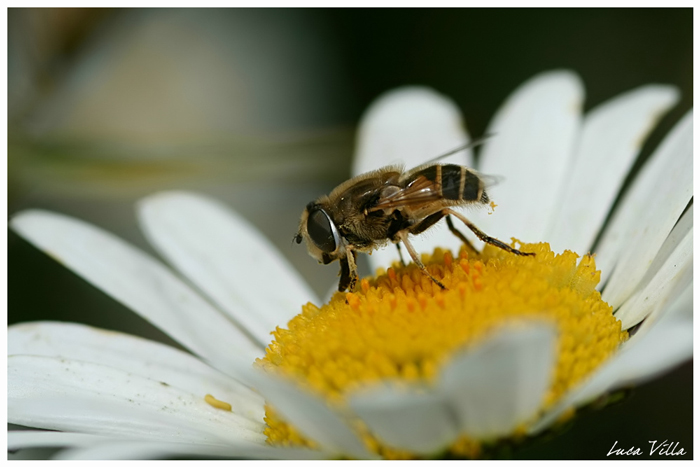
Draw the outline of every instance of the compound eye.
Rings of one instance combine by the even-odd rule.
[[[339,236],[334,224],[326,212],[321,209],[314,209],[309,214],[307,222],[307,229],[310,238],[317,247],[324,253],[332,253],[338,248],[339,242]]]

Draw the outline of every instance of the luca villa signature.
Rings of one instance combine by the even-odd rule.
[[[679,442],[670,442],[666,440],[659,442],[655,440],[647,442],[650,444],[649,451],[649,455],[653,455],[656,454],[662,456],[682,456],[687,453],[682,448],[678,448]],[[613,445],[607,455],[608,456],[614,455],[623,456],[633,455],[638,456],[643,454],[642,449],[633,446],[628,449],[617,447],[617,440]]]

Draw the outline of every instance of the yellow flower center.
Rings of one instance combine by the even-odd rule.
[[[270,371],[275,371],[298,380],[300,384],[321,395],[332,405],[342,406],[350,393],[366,384],[390,377],[430,384],[455,351],[477,341],[498,325],[511,319],[548,318],[558,326],[558,351],[552,382],[542,403],[543,411],[560,399],[564,393],[596,368],[615,351],[628,336],[595,289],[600,277],[593,258],[587,254],[577,264],[577,255],[569,251],[555,255],[546,243],[522,245],[522,251],[535,252],[536,256],[518,256],[487,245],[480,255],[462,248],[457,258],[440,248],[422,258],[430,273],[448,288],[443,291],[413,264],[379,271],[376,278],[362,280],[354,292],[336,293],[329,303],[320,308],[310,303],[303,306],[302,312],[288,323],[288,329],[277,328],[264,358],[256,362]],[[270,443],[277,445],[313,445],[277,416],[269,404],[266,408],[266,434]],[[473,457],[479,454],[479,441],[462,437],[450,449],[456,455]],[[364,430],[359,429],[369,448],[386,457],[401,457],[405,455],[382,445]]]

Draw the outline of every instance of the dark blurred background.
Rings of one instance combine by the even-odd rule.
[[[677,119],[692,107],[692,9],[237,9],[233,10],[105,9],[8,9],[8,214],[29,208],[53,209],[90,221],[153,253],[138,230],[132,204],[139,198],[154,191],[173,188],[198,190],[224,200],[255,224],[297,268],[321,297],[336,281],[336,267],[320,267],[291,241],[304,205],[348,177],[356,127],[364,109],[382,92],[406,84],[427,85],[456,100],[471,135],[482,135],[498,106],[523,81],[544,70],[567,68],[578,72],[586,85],[586,111],[620,93],[648,83],[674,84],[682,93],[680,103],[650,136],[641,157],[646,157]],[[515,451],[513,457],[527,459],[604,459],[616,440],[618,447],[642,447],[646,459],[650,440],[677,442],[692,458],[692,365],[691,361],[665,377],[636,389],[623,404],[582,415],[569,430],[544,444],[534,444]],[[163,334],[10,232],[8,242],[8,323],[42,319],[77,321],[173,343]]]

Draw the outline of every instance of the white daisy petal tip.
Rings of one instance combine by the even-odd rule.
[[[521,85],[514,93],[514,97],[520,94],[525,95],[535,95],[539,94],[540,90],[545,90],[551,94],[559,94],[568,96],[570,104],[568,108],[571,112],[577,115],[582,113],[582,111],[585,95],[585,87],[583,82],[579,75],[572,70],[564,69],[557,69],[543,72],[534,76]]]
[[[561,115],[572,114],[577,120],[582,113],[585,96],[585,87],[579,75],[570,70],[562,69],[543,72],[534,76],[519,86],[509,97],[498,112],[491,123],[489,132],[497,134],[503,120],[509,120],[513,111],[530,113],[539,106],[543,106],[541,113],[547,113],[554,112]],[[516,119],[519,125],[523,123],[520,116]]]
[[[397,449],[429,457],[442,451],[458,436],[458,428],[445,400],[438,394],[424,386],[410,385],[401,381],[384,381],[383,383],[367,386],[350,397],[349,404],[354,413],[362,420],[373,435],[385,445]]]
[[[362,118],[358,134],[356,154],[353,163],[352,174],[357,175],[389,165],[403,164],[407,168],[415,167],[469,141],[460,110],[456,104],[447,97],[427,87],[409,86],[396,89],[383,94],[371,105]],[[472,154],[470,150],[465,150],[445,159],[464,165],[472,165]]]
[[[248,370],[244,379],[252,384],[274,408],[279,414],[307,438],[315,441],[325,450],[334,455],[344,455],[358,459],[375,459],[379,457],[369,451],[361,440],[350,427],[346,415],[328,406],[323,399],[286,378],[276,374],[272,374],[256,367]]]
[[[29,209],[18,213],[12,216],[9,222],[10,228],[26,239],[41,246],[40,240],[45,235],[45,231],[54,223],[69,219],[67,216],[49,211],[38,209]],[[55,257],[52,251],[46,252]]]
[[[407,110],[414,112],[421,110],[427,110],[452,116],[459,111],[450,99],[431,88],[426,86],[403,86],[387,91],[379,96],[366,111],[362,124],[364,124],[373,119],[377,119],[381,118],[389,120],[398,115],[396,111]]]
[[[635,94],[641,95],[646,99],[653,101],[655,104],[655,108],[646,128],[638,134],[640,135],[635,142],[635,147],[637,151],[641,150],[649,135],[657,126],[660,120],[666,113],[671,108],[676,105],[680,98],[680,90],[676,87],[671,85],[655,84],[650,84],[626,93],[631,97]]]
[[[25,218],[31,217],[32,213],[39,210],[29,209],[31,210],[27,210],[21,211],[11,216],[9,221],[9,225],[12,229],[17,231],[22,229],[23,225],[26,221]]]
[[[366,130],[373,125],[390,125],[415,124],[416,118],[423,118],[429,120],[436,118],[443,120],[453,121],[461,119],[460,111],[452,100],[431,88],[422,86],[403,86],[386,92],[378,97],[365,112],[360,124],[360,131]],[[427,115],[422,113],[427,111]]]
[[[456,355],[443,370],[439,387],[453,408],[459,422],[461,432],[483,439],[495,438],[511,433],[518,425],[531,419],[538,411],[551,381],[555,360],[557,329],[551,321],[539,319],[530,321],[515,321],[501,325],[479,344]]]
[[[155,209],[163,205],[168,205],[171,203],[176,203],[189,200],[202,201],[209,200],[211,199],[197,192],[184,190],[166,190],[153,193],[142,198],[136,202],[136,207],[139,214],[150,209]]]

